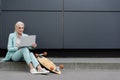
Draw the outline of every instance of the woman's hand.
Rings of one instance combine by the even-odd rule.
[[[37,46],[36,42],[35,44],[34,42],[32,45],[33,48],[36,48]]]

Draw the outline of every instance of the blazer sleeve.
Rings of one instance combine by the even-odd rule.
[[[14,40],[15,36],[14,38],[12,34],[10,34],[8,40],[8,47],[7,45],[8,51],[17,51],[19,49],[15,46],[14,45]]]

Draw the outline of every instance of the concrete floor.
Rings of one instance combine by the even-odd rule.
[[[88,70],[73,70],[65,69],[61,72],[63,73],[60,75],[55,74],[51,73],[48,75],[39,75],[41,74],[37,75],[33,75],[28,72],[18,71],[0,71],[0,79],[3,80],[120,80],[120,70],[96,70],[92,69]]]
[[[6,62],[8,63],[1,62],[0,65],[0,80],[120,80],[120,58],[49,58],[52,60],[57,64],[59,64],[63,63],[65,66],[66,67],[62,70],[62,74],[60,75],[55,74],[51,73],[47,75],[43,75],[39,74],[40,75],[34,75],[30,74],[28,70],[20,69],[26,67],[25,64],[26,63],[20,63]],[[18,66],[22,66],[23,67],[18,67]]]

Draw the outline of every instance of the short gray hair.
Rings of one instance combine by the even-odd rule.
[[[22,25],[24,28],[24,23],[22,21],[18,21],[15,25],[15,29],[16,31],[16,27],[20,25]]]

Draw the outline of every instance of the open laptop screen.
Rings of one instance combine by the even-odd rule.
[[[30,35],[28,36],[22,36],[21,39],[20,43],[20,47],[30,46],[34,43],[36,42],[36,35]]]

